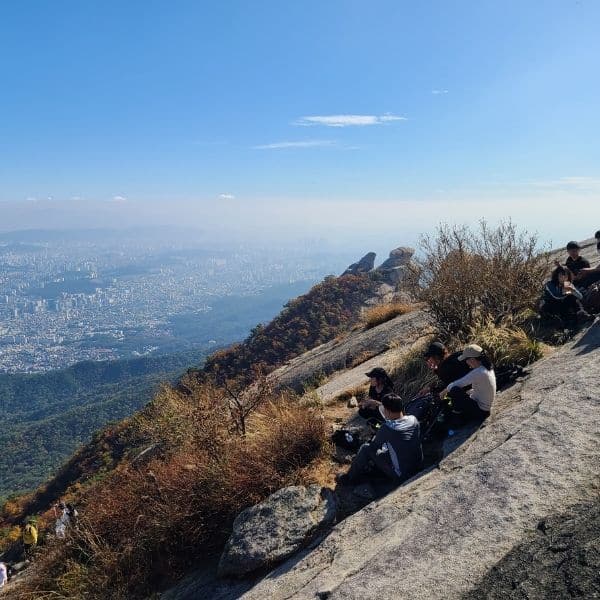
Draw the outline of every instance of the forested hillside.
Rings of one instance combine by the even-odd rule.
[[[213,377],[218,380],[227,379],[234,379],[241,383],[247,383],[258,373],[267,373],[288,360],[332,339],[357,321],[365,301],[374,294],[376,282],[366,274],[335,277],[328,277],[322,282],[314,286],[308,293],[288,302],[281,313],[265,326],[257,325],[245,341],[213,354],[207,360],[201,376]]]
[[[134,412],[150,400],[159,382],[175,380],[186,367],[203,359],[202,351],[118,361],[97,362],[85,361],[63,370],[34,375],[20,374],[0,374],[0,405],[4,422],[0,432],[0,498],[11,493],[31,489],[47,479],[80,444],[88,442],[93,432],[110,422],[120,420]]]

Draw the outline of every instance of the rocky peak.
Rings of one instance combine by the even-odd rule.
[[[374,262],[377,254],[373,252],[369,252],[364,256],[357,262],[350,265],[342,274],[342,276],[350,274],[355,275],[361,273],[366,273],[374,269]]]

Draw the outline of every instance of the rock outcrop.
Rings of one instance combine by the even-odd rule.
[[[408,598],[412,600],[457,599],[476,591],[505,556],[522,543],[547,515],[563,513],[578,503],[597,500],[600,480],[600,322],[596,322],[582,337],[532,366],[529,378],[498,397],[492,416],[471,439],[440,463],[440,467],[423,475],[341,522],[317,548],[280,566],[242,597],[248,600],[329,598],[333,599]],[[593,552],[587,556],[595,561]]]
[[[218,576],[242,577],[259,570],[278,564],[308,544],[317,532],[335,521],[336,505],[334,493],[317,485],[305,486],[291,486],[279,490],[260,503],[241,512],[234,521],[232,533],[222,554],[218,567]]]
[[[356,263],[351,264],[342,274],[342,276],[350,274],[352,275],[356,275],[360,273],[367,273],[374,269],[374,262],[377,254],[373,252],[369,252],[364,256]]]
[[[414,248],[404,247],[398,247],[390,252],[389,258],[384,261],[376,270],[384,282],[396,287],[409,282],[415,279],[419,272],[418,266],[412,259],[415,252]]]
[[[385,352],[392,346],[402,346],[408,349],[415,343],[430,335],[433,331],[431,317],[422,311],[415,311],[400,316],[371,329],[352,332],[346,337],[323,344],[292,360],[286,365],[274,371],[270,377],[277,386],[288,387],[301,392],[304,383],[315,377],[315,373],[327,375],[339,370],[344,370],[356,364],[365,363],[370,358]],[[362,375],[360,377],[364,380],[364,368],[360,367]],[[351,373],[350,378],[357,375]]]

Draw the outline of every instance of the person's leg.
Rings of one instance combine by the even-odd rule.
[[[460,389],[458,393],[457,391],[452,399],[453,409],[460,413],[461,421],[466,422],[473,420],[484,420],[488,417],[490,413],[480,409],[475,400],[468,394],[464,390]],[[454,388],[452,392],[458,389]]]
[[[362,445],[352,461],[350,468],[346,475],[345,479],[350,482],[356,481],[373,471],[373,464],[371,458],[370,444],[367,443]]]

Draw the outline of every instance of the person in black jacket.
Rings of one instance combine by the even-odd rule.
[[[347,474],[338,476],[338,482],[343,484],[356,482],[364,478],[382,477],[392,483],[397,485],[413,476],[422,468],[423,456],[420,433],[420,425],[415,416],[403,414],[404,404],[402,398],[395,394],[391,393],[384,396],[381,400],[381,413],[384,418],[384,422],[371,442],[362,445],[354,459]]]
[[[376,367],[364,375],[370,378],[370,385],[367,399],[363,401],[359,404],[359,415],[372,424],[380,423],[385,420],[380,411],[381,401],[384,396],[394,392],[393,383],[386,371],[382,368]]]

